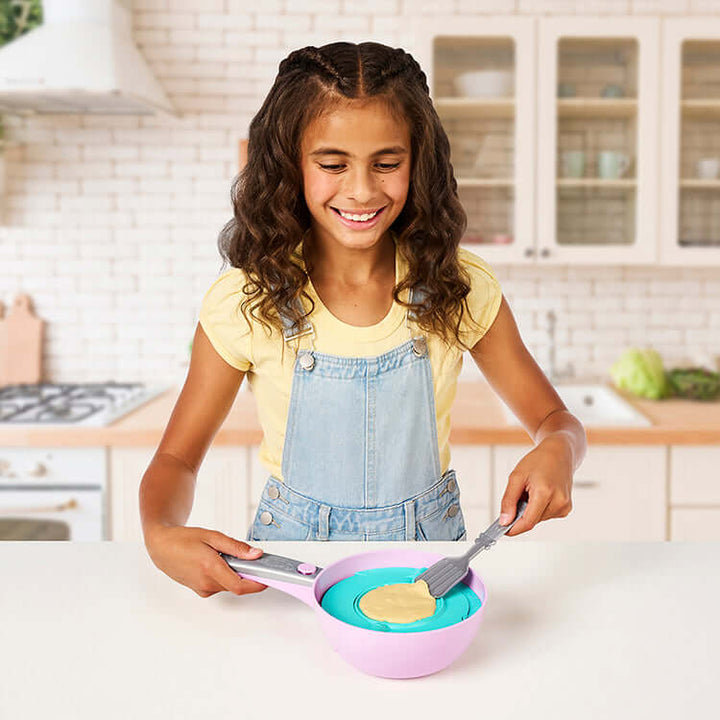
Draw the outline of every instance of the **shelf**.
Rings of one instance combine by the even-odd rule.
[[[634,189],[636,185],[636,179],[613,179],[591,178],[560,178],[556,180],[558,187],[589,187],[612,188],[623,188]]]
[[[720,189],[720,179],[704,179],[682,178],[679,183],[681,188],[689,188],[716,189]]]
[[[709,118],[720,119],[720,99],[715,100],[711,99],[698,99],[694,100],[683,100],[681,103],[682,112],[689,117]]]
[[[479,117],[502,118],[513,117],[515,112],[515,98],[478,98],[456,97],[439,97],[433,101],[437,112],[447,118]]]
[[[510,187],[514,186],[514,180],[511,178],[456,178],[458,187]]]
[[[557,98],[558,116],[563,117],[594,117],[599,116],[604,118],[625,117],[631,117],[637,113],[637,98],[605,98],[579,97],[577,98]]]

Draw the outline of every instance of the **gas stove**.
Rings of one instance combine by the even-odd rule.
[[[98,427],[107,425],[167,390],[167,387],[148,387],[141,383],[118,383],[110,381],[102,383],[71,383],[63,384],[47,383],[8,385],[0,387],[0,426],[16,425],[21,426],[35,425],[50,426],[65,425]]]

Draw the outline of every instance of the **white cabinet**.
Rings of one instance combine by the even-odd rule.
[[[683,541],[720,541],[720,447],[714,446],[671,446],[670,451],[670,536],[672,540]]]
[[[474,445],[452,445],[450,467],[456,471],[460,495],[460,499],[467,531],[467,539],[472,540],[493,521],[491,492],[492,482],[491,450],[490,446]]]
[[[474,27],[464,18],[413,18],[413,28],[416,42],[412,52],[425,72],[433,102],[450,142],[451,161],[458,186],[458,194],[468,216],[468,224],[462,244],[491,262],[521,261],[534,256],[535,110],[536,35],[534,19],[515,16],[484,16]],[[474,93],[463,85],[469,72],[486,72],[484,78],[478,78]]]
[[[654,18],[626,17],[622,18],[554,17],[539,21],[538,84],[538,186],[537,230],[540,259],[564,262],[647,263],[657,260],[656,218],[657,214],[659,21]]]
[[[211,446],[199,470],[192,511],[186,524],[221,531],[237,539],[244,539],[247,521],[248,487],[248,449],[244,447],[233,447]],[[113,447],[110,451],[110,486],[111,520],[110,536],[112,540],[133,541],[142,541],[142,527],[140,518],[138,493],[141,480],[155,452],[156,447]]]
[[[476,24],[464,18],[417,18],[413,23],[416,56],[427,76],[431,97],[448,136],[459,195],[469,219],[462,243],[491,262],[590,263],[649,263],[658,258],[657,219],[659,56],[660,25],[658,19],[637,17],[556,17],[535,19],[510,16],[480,18]],[[483,73],[474,88],[462,85],[469,72]]]
[[[720,84],[716,81],[720,74],[720,21],[716,18],[667,18],[663,20],[662,87],[662,126],[661,221],[661,259],[664,264],[683,265],[704,265],[720,263],[720,109]]]
[[[591,446],[582,464],[575,474],[572,499],[574,508],[567,517],[541,521],[531,531],[518,535],[517,539],[537,540],[590,541],[662,541],[666,539],[666,448],[662,446]],[[531,450],[528,446],[494,446],[494,496],[498,511],[507,486],[508,477],[521,458]]]

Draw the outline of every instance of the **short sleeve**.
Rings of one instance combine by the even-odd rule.
[[[461,247],[458,251],[459,261],[471,278],[471,290],[466,299],[471,318],[466,317],[464,313],[461,325],[461,339],[470,349],[479,341],[492,325],[498,313],[502,298],[502,292],[499,282],[491,268],[482,258],[466,249]]]
[[[232,268],[223,274],[212,284],[203,297],[199,313],[199,321],[206,335],[217,352],[228,364],[244,372],[248,371],[252,366],[252,334],[251,329],[240,308],[241,302],[247,297],[241,292],[245,282],[245,274],[239,268]]]

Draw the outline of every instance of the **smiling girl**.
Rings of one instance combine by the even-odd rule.
[[[203,298],[188,375],[161,442],[140,486],[140,505],[146,548],[158,568],[204,597],[224,589],[240,594],[262,590],[266,586],[238,577],[217,553],[256,558],[249,544],[210,529],[184,527],[192,506],[196,474],[211,442],[223,422],[245,376],[256,399],[263,436],[259,459],[269,472],[247,540],[465,540],[466,530],[460,502],[460,480],[450,465],[450,411],[466,349],[494,389],[514,411],[536,444],[511,473],[501,505],[504,525],[513,520],[520,497],[527,494],[529,506],[508,535],[525,533],[542,520],[566,516],[571,510],[572,477],[587,451],[584,428],[569,412],[524,345],[494,273],[480,257],[458,246],[467,224],[450,161],[450,144],[431,102],[424,72],[407,52],[375,43],[339,43],[296,50],[281,62],[275,83],[250,126],[247,164],[233,186],[234,217],[220,233],[220,252],[231,267],[212,284]]]

